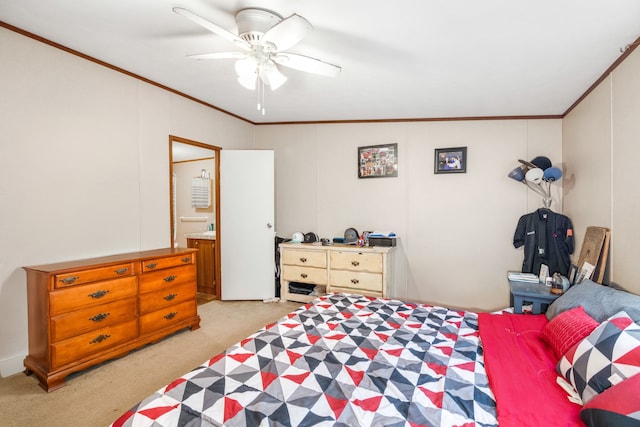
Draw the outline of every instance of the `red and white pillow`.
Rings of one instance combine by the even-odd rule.
[[[553,350],[559,360],[569,349],[592,333],[599,323],[586,313],[582,305],[563,312],[553,318],[549,323],[545,325],[542,331],[541,337]]]
[[[580,413],[582,421],[589,427],[636,427],[640,425],[640,373],[606,390],[589,401],[583,408]]]
[[[640,326],[631,319],[626,312],[621,311],[608,319],[593,330],[589,336],[576,344],[565,353],[557,365],[558,372],[568,380],[576,390],[585,404],[595,396],[616,384],[624,380],[640,373]]]

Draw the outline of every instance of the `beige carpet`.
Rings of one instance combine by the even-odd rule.
[[[0,427],[24,426],[73,427],[107,426],[126,410],[148,395],[254,332],[299,307],[300,303],[264,303],[260,301],[225,302],[213,301],[198,307],[201,318],[201,328],[195,331],[183,330],[157,343],[146,346],[121,358],[110,361],[68,377],[65,386],[48,394],[38,384],[35,377],[18,374],[0,380]]]

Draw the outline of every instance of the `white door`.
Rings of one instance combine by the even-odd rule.
[[[275,249],[274,206],[274,152],[270,150],[224,150],[220,150],[220,226],[218,232],[221,254],[221,300],[257,300],[275,297],[274,264]]]

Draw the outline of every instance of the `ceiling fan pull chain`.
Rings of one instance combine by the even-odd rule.
[[[265,96],[264,83],[263,81],[261,85],[262,89],[261,91],[262,101],[262,110],[261,112],[264,117],[266,111],[265,108]]]
[[[257,95],[258,99],[257,104],[257,108],[258,112],[261,108],[262,100],[262,98],[261,94],[263,83],[258,77],[257,90]]]
[[[261,111],[262,115],[265,115],[266,110],[264,105],[265,103],[265,99],[264,82],[259,77],[257,86],[258,98],[257,111]]]

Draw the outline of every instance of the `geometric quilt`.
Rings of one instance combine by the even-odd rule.
[[[144,399],[111,424],[116,427],[154,426],[398,426],[497,426],[495,400],[488,383],[475,313],[385,299],[346,294],[329,294],[303,306],[274,323],[269,325]]]

